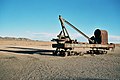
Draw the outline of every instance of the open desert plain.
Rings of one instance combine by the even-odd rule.
[[[65,57],[57,56],[53,56],[52,53],[55,49],[52,48],[52,42],[37,41],[25,40],[0,40],[0,80],[120,80],[120,45],[116,45],[115,50],[113,51],[108,51],[108,53],[107,54],[91,56],[91,55],[75,56],[69,56]]]

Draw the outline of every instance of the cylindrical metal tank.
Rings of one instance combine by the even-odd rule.
[[[96,29],[94,33],[94,37],[93,41],[94,39],[94,44],[108,44],[108,34],[106,30],[102,30]]]
[[[105,30],[101,30],[101,42],[102,40],[101,44],[108,44],[108,32]]]
[[[94,33],[95,38],[94,39],[95,44],[101,44],[102,40],[101,42],[101,30],[97,29],[96,29]]]
[[[97,29],[96,29],[94,33],[94,36],[97,38],[101,37],[101,30]]]

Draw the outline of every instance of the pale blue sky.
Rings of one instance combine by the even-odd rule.
[[[55,38],[58,33],[59,33],[61,29],[58,17],[60,15],[67,20],[77,27],[79,29],[89,36],[91,36],[96,28],[103,29],[107,30],[109,33],[109,41],[111,42],[120,43],[120,0],[0,0],[0,36],[7,37],[5,36],[16,37],[26,37],[31,39],[40,40],[50,41],[53,37]],[[85,41],[86,40],[83,36],[82,38],[81,35],[68,26],[66,26],[70,33],[71,37],[76,38],[81,41]]]

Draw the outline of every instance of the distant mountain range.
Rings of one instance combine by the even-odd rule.
[[[9,37],[0,37],[0,40],[21,40],[30,41],[34,41],[28,38],[21,38]]]

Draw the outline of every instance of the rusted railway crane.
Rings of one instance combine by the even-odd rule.
[[[108,41],[108,34],[106,30],[102,30],[96,29],[94,33],[94,34],[95,35],[90,38],[85,34],[70,23],[67,20],[63,19],[59,14],[59,18],[62,28],[61,33],[60,31],[59,35],[56,36],[59,38],[55,39],[53,39],[51,40],[56,42],[56,43],[52,44],[52,47],[57,49],[53,52],[53,55],[69,56],[72,55],[83,55],[84,53],[88,53],[93,55],[94,54],[106,54],[107,52],[107,50],[114,49],[115,47],[115,45],[113,44],[109,44]],[[68,24],[70,26],[86,38],[88,39],[89,43],[82,43],[76,41],[78,40],[73,40],[71,39],[67,30],[64,24],[64,23]],[[80,48],[86,49],[84,48],[89,48],[89,50],[85,50],[84,52],[77,50],[74,48],[82,49]]]

